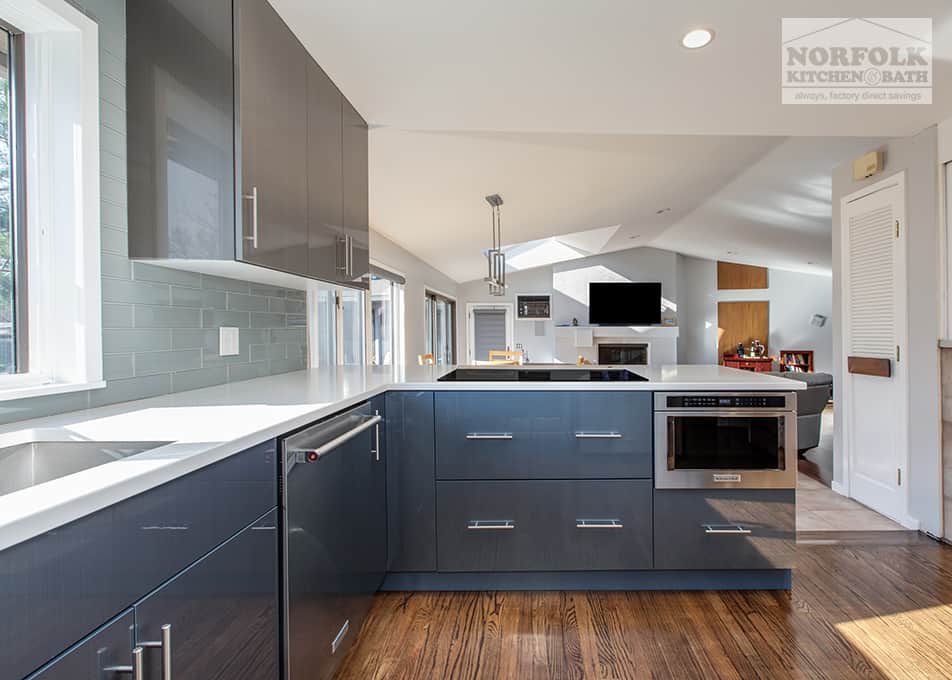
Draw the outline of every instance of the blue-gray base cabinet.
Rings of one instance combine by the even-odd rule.
[[[0,665],[4,678],[23,678],[107,623],[150,593],[277,507],[277,442],[270,441],[0,552]],[[277,547],[267,557],[276,562]]]
[[[706,570],[729,569],[788,569],[794,566],[796,531],[795,490],[656,490],[654,496],[655,567],[662,569]]]
[[[437,524],[438,572],[608,570],[645,569],[652,567],[652,488],[650,480],[575,480],[569,481],[539,480],[533,481],[437,482]]]

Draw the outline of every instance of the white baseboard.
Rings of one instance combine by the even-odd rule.
[[[844,496],[849,497],[848,488],[844,485],[832,479],[831,484],[831,489],[838,494]]]

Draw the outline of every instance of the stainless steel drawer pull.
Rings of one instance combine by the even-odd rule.
[[[576,519],[576,527],[579,529],[622,529],[624,526],[620,519]]]
[[[375,426],[383,420],[381,416],[375,415],[352,429],[322,445],[313,449],[307,449],[289,448],[286,452],[287,456],[291,458],[301,458],[300,462],[305,462],[310,459],[318,459],[329,453],[336,448],[357,436],[363,432]]]
[[[157,648],[161,650],[161,680],[172,680],[172,657],[171,624],[165,624],[161,626],[161,640],[157,641],[140,642],[139,646],[143,648]]]
[[[599,433],[577,432],[575,435],[576,439],[623,439],[623,434],[615,432]]]
[[[707,524],[702,525],[706,534],[752,534],[751,530],[746,528],[739,524]]]
[[[133,680],[144,680],[145,670],[143,657],[144,651],[142,647],[137,647],[132,650],[132,666],[110,666],[101,669],[104,674],[130,674]]]
[[[511,520],[470,520],[467,525],[467,530],[515,530],[515,522]]]
[[[469,433],[465,436],[467,440],[512,440],[514,436],[510,433]]]

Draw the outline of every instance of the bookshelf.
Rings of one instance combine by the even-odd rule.
[[[781,350],[780,357],[781,370],[787,372],[801,372],[810,373],[814,372],[814,352],[811,350]]]

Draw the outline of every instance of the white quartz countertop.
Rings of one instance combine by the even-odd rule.
[[[641,391],[794,391],[807,388],[803,382],[716,366],[679,365],[656,368],[626,367],[648,378],[647,382],[438,382],[438,378],[457,367],[408,367],[404,369],[349,367],[301,371],[15,423],[0,427],[0,449],[31,441],[172,442],[152,450],[0,496],[0,551],[16,544],[131,497],[234,454],[359,403],[388,390],[512,390],[535,391],[594,390]]]

